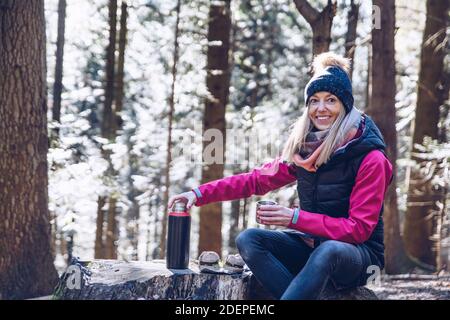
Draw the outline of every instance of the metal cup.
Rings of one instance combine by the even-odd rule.
[[[256,211],[258,211],[261,205],[277,205],[277,202],[270,200],[259,200],[261,201],[257,201],[256,206]],[[260,219],[259,218],[257,212],[256,215],[256,221],[257,223],[261,223]]]

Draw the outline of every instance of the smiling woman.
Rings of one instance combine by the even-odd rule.
[[[384,154],[385,145],[382,135],[373,121],[353,106],[352,86],[348,74],[348,60],[329,51],[316,57],[314,61],[315,72],[305,89],[305,103],[303,115],[297,118],[280,157],[249,172],[208,182],[188,192],[172,197],[171,201],[184,198],[198,207],[213,202],[246,198],[252,195],[262,195],[296,181],[300,208],[288,208],[281,205],[260,206],[257,213],[262,224],[288,228],[280,231],[252,228],[242,231],[236,239],[236,244],[243,259],[256,277],[273,296],[282,299],[317,299],[330,280],[337,289],[357,287],[365,284],[371,274],[369,270],[381,270],[384,266],[383,221],[381,217],[385,192],[392,179],[392,166]],[[311,235],[313,241],[305,238],[305,234]]]
[[[326,52],[316,57],[313,63],[314,74],[305,89],[305,111],[291,127],[292,131],[283,149],[282,158],[288,162],[293,162],[309,171],[314,171],[323,164],[327,162],[335,151],[354,137],[360,125],[361,117],[361,112],[353,106],[352,86],[348,75],[350,63],[348,59],[330,52]],[[299,145],[304,147],[299,149]]]
[[[345,113],[344,108],[342,104],[338,98],[334,95],[330,93],[326,92],[317,92],[309,99],[308,114],[315,127],[320,130],[324,130],[329,129],[341,113]]]

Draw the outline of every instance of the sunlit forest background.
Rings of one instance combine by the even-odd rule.
[[[104,231],[114,234],[103,234],[104,241],[114,241],[114,248],[109,257],[147,260],[160,257],[162,221],[166,213],[165,200],[169,102],[172,92],[175,33],[177,18],[177,1],[127,1],[126,39],[123,72],[123,101],[120,112],[116,112],[121,124],[112,140],[102,136],[102,119],[105,100],[106,54],[109,34],[108,1],[73,0],[67,2],[60,121],[49,122],[50,128],[59,128],[59,139],[53,139],[49,153],[49,208],[51,213],[57,267],[64,266],[69,254],[86,259],[94,259],[99,210],[104,210]],[[309,70],[312,57],[312,29],[290,0],[231,1],[230,66],[231,73],[229,101],[226,107],[226,129],[238,132],[253,132],[260,137],[274,136],[278,139],[268,139],[279,151],[290,126],[301,113],[303,106],[303,89],[309,79]],[[196,155],[202,152],[202,119],[205,107],[204,100],[208,93],[206,85],[207,31],[210,1],[186,1],[180,5],[177,40],[178,59],[174,92],[171,147],[187,142],[192,153],[191,158],[174,157],[170,165],[169,195],[190,190],[201,183],[201,166]],[[411,133],[416,105],[422,35],[426,17],[426,1],[397,1],[395,47],[397,77],[396,108],[397,116],[395,127],[398,133],[397,186],[398,206],[401,223],[405,216],[408,184],[405,176],[410,159]],[[373,24],[371,1],[362,1],[359,5],[357,33],[354,46],[353,85],[356,107],[364,111],[368,104],[368,69],[371,28]],[[255,227],[254,204],[258,197],[222,204],[222,246],[224,254],[235,250],[234,239],[237,232],[247,227]],[[55,58],[58,29],[58,1],[46,0],[48,85],[54,83]],[[345,55],[350,1],[340,1],[333,20],[330,50]],[[239,151],[248,153],[237,163],[225,164],[223,176],[249,171],[271,158],[254,160],[252,146],[238,140],[236,145],[245,146]],[[290,204],[296,197],[295,185],[266,195],[281,203]],[[197,255],[199,208],[193,207],[192,257]],[[100,209],[98,200],[110,196],[115,202],[114,214],[115,226],[112,231],[108,200]],[[110,150],[114,174],[112,179],[107,177],[108,163],[102,155],[102,149]],[[50,85],[48,104],[50,119],[54,99]],[[117,29],[123,7],[117,6]],[[314,7],[323,8],[326,1],[315,1]],[[227,148],[236,141],[229,139]]]

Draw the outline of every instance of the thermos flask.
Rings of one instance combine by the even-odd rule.
[[[166,264],[168,269],[187,269],[189,264],[190,231],[191,218],[184,202],[175,202],[172,207],[169,213],[168,222],[167,250],[166,255]]]

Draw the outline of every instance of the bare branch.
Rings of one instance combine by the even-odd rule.
[[[312,7],[310,3],[306,0],[294,0],[297,9],[300,13],[311,26],[318,18],[319,16],[319,11]]]

